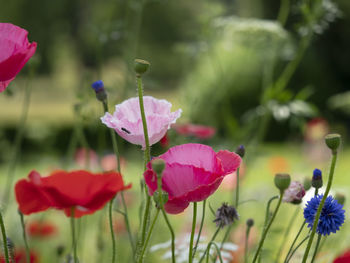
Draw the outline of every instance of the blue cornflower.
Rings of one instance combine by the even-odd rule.
[[[343,205],[339,204],[332,196],[328,196],[325,201],[320,217],[317,228],[316,230],[318,234],[327,235],[331,233],[336,233],[336,232],[344,222],[345,218],[345,210],[343,209]],[[309,228],[313,228],[313,223],[320,203],[323,197],[323,194],[314,197],[309,201],[308,201],[304,210],[304,217],[307,223]]]

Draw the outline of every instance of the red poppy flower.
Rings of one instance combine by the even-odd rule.
[[[27,228],[28,235],[32,237],[36,237],[40,238],[49,237],[54,235],[57,233],[57,229],[55,225],[48,221],[30,221]]]
[[[89,167],[89,169],[96,169],[98,166],[99,165],[98,161],[98,156],[95,151],[94,151],[90,149],[88,150],[84,148],[80,148],[76,150],[74,157],[75,162],[78,166],[80,168],[84,168]],[[88,156],[86,156],[87,154],[88,152]]]
[[[168,133],[166,133],[162,138],[160,141],[160,145],[164,148],[168,147],[169,145],[170,140],[169,139]]]
[[[25,215],[46,210],[52,208],[63,210],[69,217],[73,206],[75,209],[74,217],[80,217],[87,214],[91,214],[100,209],[120,191],[130,188],[130,185],[125,186],[121,175],[115,172],[111,172],[100,174],[93,174],[87,171],[79,170],[70,172],[62,171],[57,171],[46,177],[41,177],[38,172],[33,171],[28,175],[29,180],[23,179],[19,180],[15,187],[16,198],[19,205],[19,210]]]
[[[350,261],[350,250],[348,250],[344,252],[345,253],[339,256],[335,259],[334,259],[333,263],[349,263]]]
[[[15,250],[14,257],[14,263],[28,263],[26,259],[26,253],[24,249],[18,249],[20,250]],[[30,251],[30,263],[37,263],[39,262],[39,258],[37,254],[33,251]],[[0,259],[0,263],[6,263],[6,261],[3,255],[1,255]],[[12,263],[12,260],[10,260],[10,263]]]
[[[178,134],[186,136],[194,136],[200,139],[208,139],[214,136],[216,132],[216,129],[212,127],[208,126],[192,124],[190,123],[186,123],[188,124],[179,124],[173,125],[173,127]]]
[[[4,91],[9,84],[15,77],[26,63],[33,55],[35,53],[37,44],[35,42],[29,43],[27,36],[28,32],[20,27],[7,23],[0,23],[0,92]]]
[[[235,171],[240,166],[241,160],[240,156],[235,153],[226,150],[222,150],[217,153],[210,147],[202,144],[183,144],[171,148],[164,154],[156,158],[163,159],[166,163],[166,167],[163,172],[162,179],[162,189],[168,193],[169,198],[164,207],[167,212],[173,214],[181,213],[189,204],[189,202],[198,202],[206,199],[216,191],[225,176]],[[149,194],[153,195],[157,188],[157,177],[151,166],[151,162],[147,164],[147,169],[144,174],[145,181],[149,189]]]

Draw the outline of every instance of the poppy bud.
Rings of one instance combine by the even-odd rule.
[[[325,136],[325,142],[329,149],[330,148],[334,154],[335,151],[336,152],[340,144],[341,138],[342,137],[338,134],[329,134]]]
[[[305,177],[307,178],[304,178],[303,184],[305,191],[307,191],[311,188],[312,184],[311,186],[311,181],[309,177]]]
[[[98,80],[98,81],[93,82],[91,86],[94,90],[96,94],[96,97],[99,101],[104,102],[105,102],[107,98],[107,94],[104,88],[104,84],[102,80]]]
[[[159,179],[162,177],[163,170],[165,169],[165,161],[161,159],[155,159],[153,160],[152,161],[152,167],[155,172],[156,172],[158,180]]]
[[[279,173],[275,175],[274,182],[276,187],[282,192],[289,187],[290,183],[291,183],[291,179],[289,174],[285,174]]]
[[[246,224],[249,228],[253,226],[254,224],[254,220],[251,218],[249,218],[246,222]]]
[[[160,209],[160,207],[161,209],[168,200],[168,193],[164,191],[163,192],[162,190],[160,195],[158,190],[156,190],[153,195],[153,198],[156,204],[156,207]]]
[[[235,152],[237,154],[242,158],[244,157],[245,153],[245,149],[244,145],[239,145],[241,146],[238,146]]]
[[[65,250],[65,249],[64,245],[58,245],[56,249],[57,256],[60,257],[62,256]]]
[[[344,205],[345,201],[346,198],[344,197],[346,196],[340,193],[336,193],[335,198],[335,200],[337,200],[339,204]]]
[[[323,185],[322,174],[321,170],[317,169],[316,168],[313,172],[313,175],[311,183],[313,187],[317,189],[322,187]]]
[[[148,71],[150,64],[148,61],[139,59],[135,59],[134,62],[134,69],[138,77],[140,77],[140,76]]]

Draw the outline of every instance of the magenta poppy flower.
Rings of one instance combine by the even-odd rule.
[[[162,189],[168,193],[169,197],[168,201],[164,207],[167,212],[173,214],[181,213],[188,206],[190,202],[198,202],[206,199],[216,191],[225,176],[235,171],[240,166],[241,160],[240,156],[235,153],[226,150],[222,150],[217,153],[210,147],[202,144],[184,144],[170,148],[166,153],[156,158],[163,159],[166,163],[166,167],[163,172],[162,183]],[[152,170],[151,163],[147,163],[147,169],[144,174],[145,181],[149,189],[149,194],[152,195],[157,189],[157,180],[156,173]]]
[[[16,76],[30,58],[32,57],[36,50],[37,44],[36,42],[29,43],[27,36],[29,32],[19,27],[9,23],[0,23],[0,92],[4,91],[9,84]]]
[[[113,115],[107,112],[101,119],[102,121],[107,127],[112,128],[123,138],[131,143],[140,145],[145,149],[145,144],[144,135],[139,103],[139,99],[135,97],[127,100],[120,104],[116,105]],[[154,144],[161,140],[166,133],[172,123],[173,125],[180,116],[182,111],[181,109],[171,113],[172,104],[165,100],[159,100],[149,96],[144,96],[144,105],[150,145]]]

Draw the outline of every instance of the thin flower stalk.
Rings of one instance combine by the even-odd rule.
[[[26,257],[26,261],[29,262],[30,262],[30,252],[28,243],[27,238],[25,226],[23,213],[19,212],[20,218],[22,229],[23,240],[25,245]]]
[[[193,245],[195,229],[196,225],[197,207],[197,202],[194,202],[193,205],[193,209],[192,228],[190,240],[189,249],[189,263],[192,263],[193,261]]]
[[[289,262],[295,253],[298,249],[310,236],[311,235],[307,235],[296,247],[291,253],[289,257],[286,262],[286,263],[290,263]]]
[[[323,197],[317,210],[317,212],[315,218],[310,236],[303,258],[302,263],[305,263],[308,257],[309,252],[312,244],[313,239],[315,235],[318,224],[319,218],[320,218],[323,207],[332,185],[333,177],[335,169],[335,167],[337,159],[337,152],[333,150],[332,155],[332,161],[330,170],[329,175],[329,177],[326,189]]]
[[[206,200],[203,201],[202,217],[199,230],[193,252],[193,258],[194,258],[196,253],[200,238],[204,223],[205,216],[206,204]]]
[[[320,247],[320,243],[322,236],[321,234],[318,234],[317,242],[315,248],[314,253],[312,258],[311,263],[313,263],[316,257],[318,250]]]
[[[213,235],[204,252],[199,261],[199,263],[201,263],[204,259],[207,253],[209,253],[210,244],[213,243],[221,228],[221,226],[219,226]]]
[[[8,246],[7,237],[4,223],[2,214],[0,211],[0,224],[2,235],[4,249],[5,259],[6,263],[10,263],[9,259],[9,255]]]
[[[269,230],[275,218],[281,204],[284,192],[282,191],[281,191],[279,200],[278,201],[276,208],[269,222],[266,227],[267,228],[264,228],[263,234],[261,240],[260,240],[258,248],[256,252],[253,260],[252,263],[255,263],[260,253],[266,237]]]
[[[209,261],[210,254],[209,252],[212,245],[215,247],[218,258],[219,256],[220,263],[223,263],[223,261],[220,251],[220,249],[217,244],[213,241],[211,241],[208,245],[208,251],[206,259],[206,263],[210,262]],[[213,261],[216,262],[216,261],[217,260]]]
[[[294,247],[294,246],[298,239],[303,229],[306,224],[306,220],[304,220],[303,223],[300,228],[290,247],[288,252],[285,258],[284,262],[286,263]]]
[[[74,263],[78,263],[77,252],[76,234],[75,233],[75,220],[74,215],[75,211],[75,207],[72,207],[71,210],[70,221],[71,225],[72,243],[72,247],[73,253]]]

